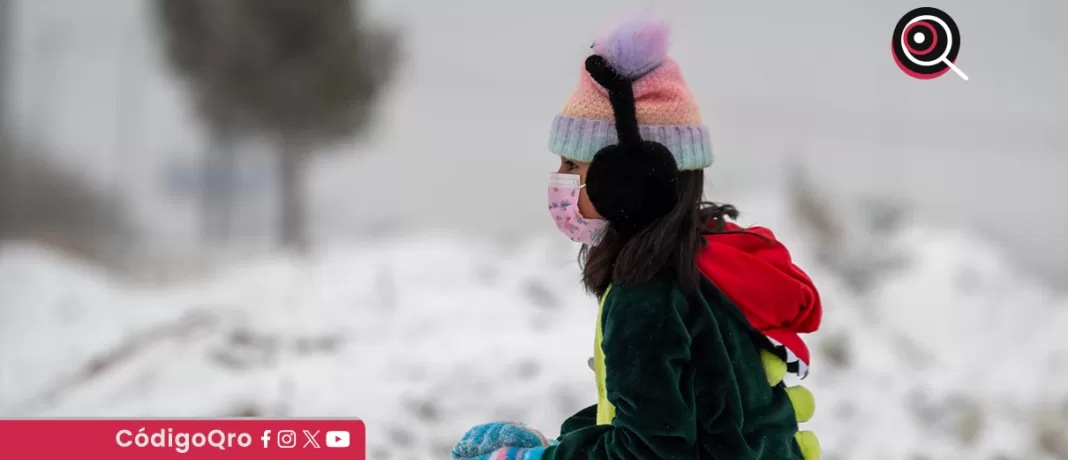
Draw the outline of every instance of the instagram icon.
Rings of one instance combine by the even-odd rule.
[[[278,432],[277,444],[278,448],[289,449],[295,448],[297,443],[296,439],[296,435],[295,431],[291,430],[282,430]]]

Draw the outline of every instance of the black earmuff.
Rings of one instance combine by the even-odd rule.
[[[615,119],[615,124],[619,142],[601,149],[594,157],[587,171],[586,188],[589,199],[597,211],[619,231],[625,234],[633,234],[639,232],[670,211],[676,205],[679,169],[672,153],[665,145],[654,141],[642,140],[637,119],[633,89],[633,81],[622,76],[602,56],[592,55],[585,62],[586,69],[594,80],[607,90]]]

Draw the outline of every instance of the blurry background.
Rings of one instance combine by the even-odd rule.
[[[595,305],[578,286],[575,252],[543,213],[545,175],[556,161],[547,151],[548,125],[573,88],[593,35],[619,13],[647,1],[434,2],[245,0],[0,0],[0,416],[147,415],[358,416],[368,420],[374,460],[442,458],[467,426],[497,418],[524,419],[553,435],[563,417],[595,400],[588,358]],[[675,0],[656,3],[674,22],[673,52],[700,102],[718,155],[710,174],[708,197],[738,204],[746,222],[774,228],[820,285],[826,306],[826,325],[810,339],[818,353],[808,381],[821,407],[812,423],[829,459],[1068,459],[1068,348],[1058,335],[1068,324],[1068,211],[1061,202],[1067,191],[1068,34],[1056,21],[1068,15],[1068,4],[1051,0],[981,3],[958,0],[921,4],[899,1],[732,2]],[[886,47],[898,18],[918,6],[937,6],[956,18],[964,41],[957,64],[971,77],[918,81],[898,71]]]

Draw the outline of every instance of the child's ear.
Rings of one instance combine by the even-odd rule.
[[[586,174],[587,193],[591,203],[603,217],[620,231],[627,233],[634,233],[646,227],[656,219],[670,212],[677,200],[677,187],[679,171],[673,156],[667,146],[651,141],[644,141],[636,145],[613,145],[604,148],[596,154]]]

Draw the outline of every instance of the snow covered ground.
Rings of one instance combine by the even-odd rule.
[[[595,304],[577,285],[574,247],[551,234],[511,248],[446,234],[412,234],[384,240],[324,248],[317,257],[302,261],[281,256],[234,266],[200,282],[162,288],[133,287],[36,246],[7,246],[0,253],[0,416],[357,416],[368,421],[371,459],[417,460],[442,458],[467,426],[495,419],[522,419],[554,435],[564,417],[595,400],[592,373],[585,363],[591,352]],[[804,384],[815,392],[818,409],[811,426],[824,444],[824,459],[1034,460],[1068,458],[1068,349],[1062,338],[1068,327],[1068,302],[1015,275],[996,249],[965,234],[913,223],[879,244],[900,249],[905,265],[882,276],[874,288],[858,294],[840,275],[817,264],[802,231],[790,225],[778,203],[765,202],[743,208],[759,218],[744,222],[774,228],[820,285],[826,308],[824,329],[810,338],[815,353],[813,371]]]

